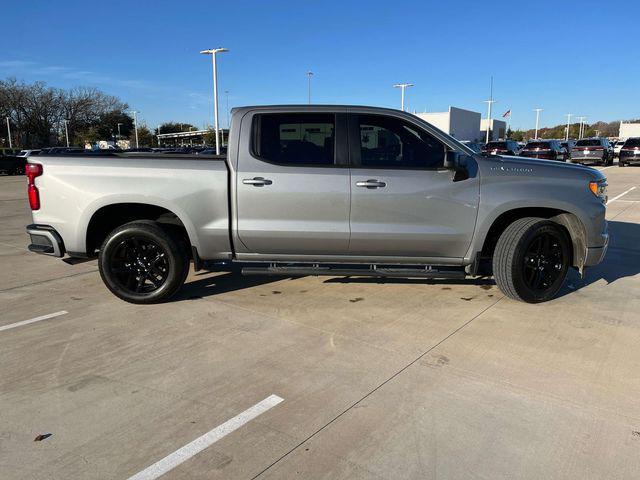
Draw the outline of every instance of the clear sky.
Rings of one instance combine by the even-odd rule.
[[[443,111],[451,105],[486,113],[490,76],[494,75],[494,118],[512,109],[512,127],[533,128],[535,121],[534,107],[542,107],[541,126],[566,122],[565,113],[589,115],[588,121],[640,118],[640,0],[534,0],[314,1],[153,1],[70,1],[0,0],[3,38],[0,44],[0,79],[11,75],[26,81],[42,80],[56,87],[95,86],[126,101],[151,128],[164,121],[185,121],[201,126],[212,121],[212,86],[210,57],[198,54],[199,50],[221,46],[232,50],[218,57],[221,125],[226,125],[225,90],[229,91],[229,106],[282,103],[307,103],[307,70],[313,70],[312,99],[314,103],[358,104],[399,107],[400,93],[392,84],[411,81],[406,103],[409,110]]]

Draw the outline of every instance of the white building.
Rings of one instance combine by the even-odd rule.
[[[640,123],[628,123],[620,122],[619,136],[618,134],[619,139],[624,140],[631,137],[640,137]]]
[[[506,138],[506,122],[501,120],[491,119],[490,134],[489,141],[494,141]],[[482,140],[483,142],[486,138],[487,127],[489,124],[489,119],[482,119],[480,127]]]
[[[481,140],[480,128],[481,114],[479,113],[455,107],[449,107],[449,110],[445,112],[432,112],[416,113],[415,115],[431,124],[437,128],[459,140],[477,141]]]

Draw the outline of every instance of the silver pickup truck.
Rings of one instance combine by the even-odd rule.
[[[493,275],[500,289],[511,298],[533,303],[549,300],[558,293],[571,266],[579,270],[602,261],[609,241],[605,217],[606,179],[600,171],[578,165],[516,157],[480,155],[417,117],[397,110],[366,107],[302,105],[234,108],[227,156],[130,154],[39,156],[29,158],[27,169],[29,199],[33,213],[33,224],[28,226],[31,251],[61,257],[97,257],[104,284],[117,296],[132,303],[154,303],[167,300],[182,287],[192,261],[195,269],[241,269],[244,274],[409,277],[438,279]]]

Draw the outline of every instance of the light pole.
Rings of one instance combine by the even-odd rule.
[[[212,64],[213,86],[214,108],[214,122],[215,128],[216,150],[216,154],[219,155],[220,153],[219,125],[218,120],[218,101],[217,78],[217,66],[216,57],[217,53],[222,53],[230,51],[225,48],[214,48],[216,49],[211,49],[200,51],[201,54],[207,54],[212,56]]]
[[[7,115],[6,120],[7,128],[9,144],[9,148],[12,148],[12,143],[10,125],[10,120],[8,116]]]
[[[414,85],[415,84],[407,83],[402,83],[400,84],[394,84],[393,87],[396,88],[400,88],[401,90],[401,110],[404,111],[405,109],[405,89],[409,87],[413,87]]]
[[[139,148],[138,136],[137,117],[137,111],[133,111],[134,121],[135,137],[136,145],[136,149]]]
[[[117,124],[118,136],[118,140],[121,140],[121,128],[120,128],[123,123],[119,123]]]
[[[229,116],[229,91],[225,89],[226,112],[226,118],[227,128],[230,129]]]
[[[308,104],[311,104],[311,80],[313,75],[314,75],[312,71],[310,69],[306,74],[308,78]]]
[[[534,139],[538,139],[539,120],[540,112],[544,110],[541,108],[534,108],[536,109],[532,110],[536,112],[536,123]]]
[[[492,125],[492,104],[497,102],[493,98],[493,76],[491,76],[490,83],[490,96],[489,100],[483,101],[488,104],[487,125],[485,143],[488,143],[490,140],[490,133]]]
[[[569,113],[564,115],[567,116],[567,128],[565,137],[565,141],[568,141],[569,137],[570,121],[570,120],[573,115],[574,114]]]
[[[587,117],[585,116],[580,116],[578,117],[580,121],[578,140],[579,138],[580,140],[583,136],[584,130],[584,121],[585,121]]]
[[[68,127],[68,119],[64,119],[65,133],[66,140],[66,144],[67,148],[69,148],[69,144]]]
[[[158,125],[157,130],[158,134],[157,135],[158,147],[160,147],[160,137],[161,129],[161,125]]]

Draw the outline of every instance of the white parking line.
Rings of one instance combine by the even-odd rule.
[[[612,199],[607,202],[608,204],[612,203],[628,193],[636,189],[637,187],[635,186],[618,195]]]
[[[45,320],[67,314],[67,311],[60,311],[53,313],[49,314],[27,320],[22,321],[2,326],[0,326],[0,331],[3,331],[30,324],[33,323]]]
[[[601,168],[596,168],[601,171],[611,168],[613,168],[613,164],[612,166],[603,167]]]
[[[276,395],[270,395],[270,396],[210,431],[201,436],[138,473],[128,478],[128,480],[151,480],[156,479],[192,457],[260,415],[282,402],[284,399]]]

